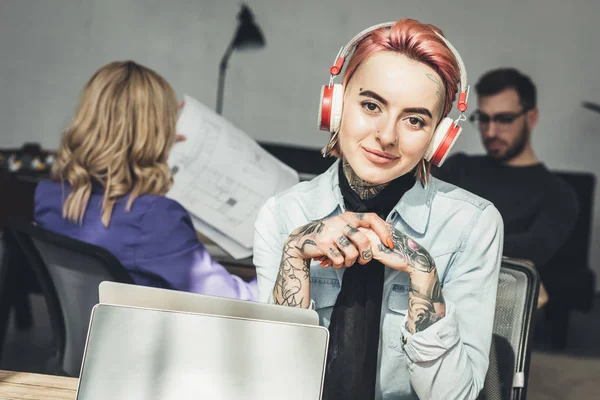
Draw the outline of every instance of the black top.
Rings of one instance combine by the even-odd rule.
[[[460,153],[449,158],[442,167],[432,172],[440,179],[460,187],[492,202],[502,215],[504,222],[504,256],[529,259],[537,266],[544,266],[565,242],[570,234],[578,216],[578,202],[574,190],[565,182],[553,174],[541,163],[530,166],[518,167],[506,166],[487,156],[470,156]]]
[[[375,395],[382,300],[385,266],[376,260],[372,260],[365,265],[355,264],[344,271],[341,288],[332,311],[329,328],[330,337],[323,394],[323,400],[367,400],[374,399]],[[355,212],[374,212],[385,220],[404,193],[413,187],[415,179],[411,173],[407,174],[392,181],[378,194],[371,199],[363,200],[351,188],[343,172],[342,162],[340,163],[339,174],[340,189],[347,210]]]

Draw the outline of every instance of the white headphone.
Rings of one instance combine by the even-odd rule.
[[[333,83],[334,78],[340,73],[347,57],[358,43],[373,31],[383,27],[392,27],[396,22],[389,22],[372,26],[361,32],[339,51],[334,64],[330,69],[330,83],[322,87],[321,92],[318,116],[319,129],[333,133],[338,132],[341,122],[344,89],[342,85]],[[424,156],[425,160],[429,161],[434,165],[438,166],[442,165],[462,130],[458,123],[465,120],[464,112],[466,111],[469,91],[465,66],[459,53],[450,42],[441,35],[434,31],[444,42],[454,55],[460,70],[459,96],[457,105],[457,109],[462,113],[455,121],[448,117],[444,118],[438,125],[431,140]]]

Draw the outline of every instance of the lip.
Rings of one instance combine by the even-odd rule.
[[[497,150],[501,149],[504,147],[503,143],[499,142],[490,142],[492,143],[487,143],[486,146],[488,149]]]
[[[400,157],[391,154],[386,152],[382,152],[377,150],[365,147],[361,147],[364,153],[366,158],[373,163],[379,165],[385,165],[393,163],[397,161]]]

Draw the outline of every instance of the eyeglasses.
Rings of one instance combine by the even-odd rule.
[[[511,124],[518,118],[523,115],[531,109],[525,107],[522,111],[514,113],[509,112],[505,112],[492,115],[485,114],[480,111],[475,111],[469,118],[469,122],[476,124],[484,125],[488,124],[492,121],[497,124],[507,126]]]

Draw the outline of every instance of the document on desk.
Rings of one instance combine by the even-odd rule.
[[[231,123],[200,102],[187,95],[177,123],[177,133],[186,136],[186,140],[175,145],[170,154],[168,163],[174,174],[174,184],[167,196],[179,202],[192,216],[196,229],[214,241],[235,258],[248,257],[252,251],[254,222],[260,209],[269,197],[299,182],[299,177],[296,171],[283,163],[259,146],[257,142]]]

